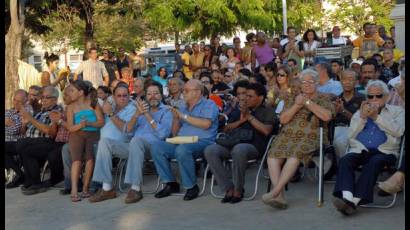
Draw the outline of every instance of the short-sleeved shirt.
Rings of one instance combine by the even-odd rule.
[[[7,118],[14,122],[14,126],[5,126],[5,141],[8,142],[12,142],[16,141],[21,138],[24,137],[24,133],[21,133],[22,123],[22,118],[14,108],[5,111],[5,118]],[[33,110],[31,106],[30,105],[26,105],[25,107],[27,111],[31,114],[33,114]]]
[[[381,37],[376,34],[374,36],[370,37],[361,36],[356,39],[352,42],[354,46],[355,47],[359,47],[360,51],[360,55],[366,57],[364,58],[368,58],[370,57],[374,54],[379,52],[379,48],[383,46],[384,42],[384,41]]]
[[[379,80],[381,80],[387,84],[392,79],[398,76],[399,74],[399,65],[397,62],[393,62],[395,63],[390,67],[388,67],[383,64],[381,68],[380,73]]]
[[[319,92],[324,93],[330,93],[336,96],[336,95],[340,95],[343,91],[343,88],[340,82],[338,81],[332,80],[334,79],[330,79],[323,85],[319,85],[317,89]]]
[[[82,62],[76,70],[75,73],[77,74],[81,74],[81,72],[83,76],[83,80],[85,80],[90,81],[93,85],[93,87],[98,88],[98,86],[104,85],[103,84],[103,77],[105,76],[109,76],[109,75],[105,67],[104,63],[98,60],[95,61],[91,59]]]
[[[34,115],[34,119],[41,123],[45,125],[49,125],[51,124],[51,120],[49,116],[49,113],[52,111],[57,111],[62,112],[63,110],[63,108],[59,105],[55,105],[49,108],[40,110],[37,114]],[[49,135],[45,133],[44,133],[36,127],[31,123],[29,123],[26,132],[26,137],[33,138],[45,137],[49,137]]]
[[[100,129],[100,138],[107,138],[123,142],[128,142],[130,139],[126,131],[126,127],[125,125],[124,130],[119,130],[117,126],[115,126],[115,125],[110,118],[106,117],[105,121],[105,125]],[[126,106],[121,110],[117,112],[116,116],[120,119],[126,123],[130,121],[132,117],[136,110],[136,108],[132,103],[128,103],[128,105]]]
[[[184,120],[181,120],[181,127],[178,132],[178,136],[197,136],[201,140],[207,140],[213,142],[216,137],[218,125],[218,109],[216,105],[213,101],[206,99],[202,97],[193,108],[190,112],[188,109],[188,107],[186,104],[179,110],[184,114],[198,118],[208,119],[212,122],[211,126],[207,129],[203,129],[192,125]]]
[[[272,125],[274,124],[275,114],[274,109],[271,107],[263,104],[252,110],[251,111],[251,115],[255,117],[257,120],[266,125]],[[259,154],[263,154],[266,148],[267,143],[270,137],[269,135],[267,136],[258,131],[247,121],[247,122],[243,123],[240,128],[246,129],[250,129],[254,131],[253,141],[250,143],[258,150]],[[240,118],[240,111],[238,117],[237,115],[234,119],[230,119],[229,122],[234,122],[239,120]]]
[[[201,67],[203,66],[204,54],[205,53],[199,52],[198,54],[194,54],[194,52],[190,57],[190,64],[194,67]]]
[[[338,97],[343,101],[343,103],[344,109],[353,114],[360,108],[361,104],[365,99],[365,97],[363,94],[356,92],[355,92],[354,96],[348,101],[347,102],[341,93]],[[343,113],[337,113],[335,119],[335,126],[349,126],[350,122],[350,118],[349,120]]]
[[[189,53],[185,52],[184,52],[181,57],[181,59],[183,63],[184,64],[185,64],[183,67],[183,71],[185,75],[188,79],[191,79],[193,74],[193,73],[189,66],[184,66],[187,65],[190,65],[190,57]]]

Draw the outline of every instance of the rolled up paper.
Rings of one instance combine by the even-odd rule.
[[[166,142],[174,144],[183,144],[194,143],[198,142],[198,136],[175,136],[177,137],[170,138],[166,138]]]

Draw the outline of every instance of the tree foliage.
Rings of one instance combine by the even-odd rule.
[[[334,5],[337,10],[332,12],[328,12],[332,23],[337,24],[342,26],[342,28],[347,28],[358,35],[363,34],[362,27],[365,22],[373,22],[379,25],[384,25],[388,29],[395,23],[389,18],[391,11],[394,6],[394,1],[388,0],[329,0],[330,3]]]

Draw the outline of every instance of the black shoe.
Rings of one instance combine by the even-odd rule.
[[[22,193],[25,195],[33,195],[39,193],[46,192],[48,189],[40,184],[36,184],[38,185],[33,185],[23,191],[22,189]]]
[[[244,196],[244,192],[245,192],[243,188],[242,191],[242,192],[240,197],[238,197],[232,196],[231,200],[230,201],[231,204],[237,203],[241,201],[242,201],[242,200]]]
[[[348,216],[354,214],[356,211],[356,205],[353,203],[349,201],[344,198],[343,199],[337,198],[333,201],[333,204],[339,212],[341,212],[343,215]]]
[[[22,176],[16,176],[11,182],[6,185],[6,189],[9,189],[17,187],[21,185],[22,183],[23,185],[24,179]]]
[[[166,197],[172,194],[173,193],[178,193],[180,190],[179,184],[176,182],[168,182],[163,189],[157,193],[155,195],[156,198],[161,198]]]
[[[60,195],[67,195],[71,193],[71,189],[61,189],[59,192]]]
[[[233,197],[234,196],[227,196],[225,193],[225,195],[221,201],[221,203],[229,203]]]
[[[187,190],[185,195],[183,199],[183,200],[187,201],[192,200],[198,197],[199,192],[199,188],[196,184],[195,186]]]

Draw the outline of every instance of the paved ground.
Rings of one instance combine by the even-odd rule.
[[[91,204],[86,200],[76,203],[72,203],[67,196],[60,196],[57,189],[53,189],[45,193],[29,196],[22,195],[19,188],[5,191],[5,229],[50,229],[54,230],[63,229],[89,230],[94,229],[217,229],[304,229],[344,229],[375,229],[405,229],[405,211],[402,194],[398,197],[396,205],[389,210],[359,208],[359,212],[354,217],[344,217],[333,208],[331,201],[332,184],[325,184],[325,201],[324,206],[320,208],[316,206],[316,183],[305,177],[302,182],[290,185],[286,196],[290,207],[286,210],[276,210],[263,204],[260,196],[266,191],[267,181],[261,178],[261,185],[255,200],[251,201],[244,201],[234,205],[230,204],[221,204],[219,200],[212,197],[209,192],[209,184],[204,196],[192,201],[183,201],[181,196],[173,196],[161,199],[157,199],[147,194],[141,202],[129,205],[122,203],[126,194],[121,194],[118,198],[100,203]],[[253,176],[256,170],[251,168],[246,187],[247,195],[253,187],[251,176]],[[152,176],[146,179],[147,183],[146,188],[152,187],[155,180]],[[376,197],[378,201],[385,201],[384,198]]]

